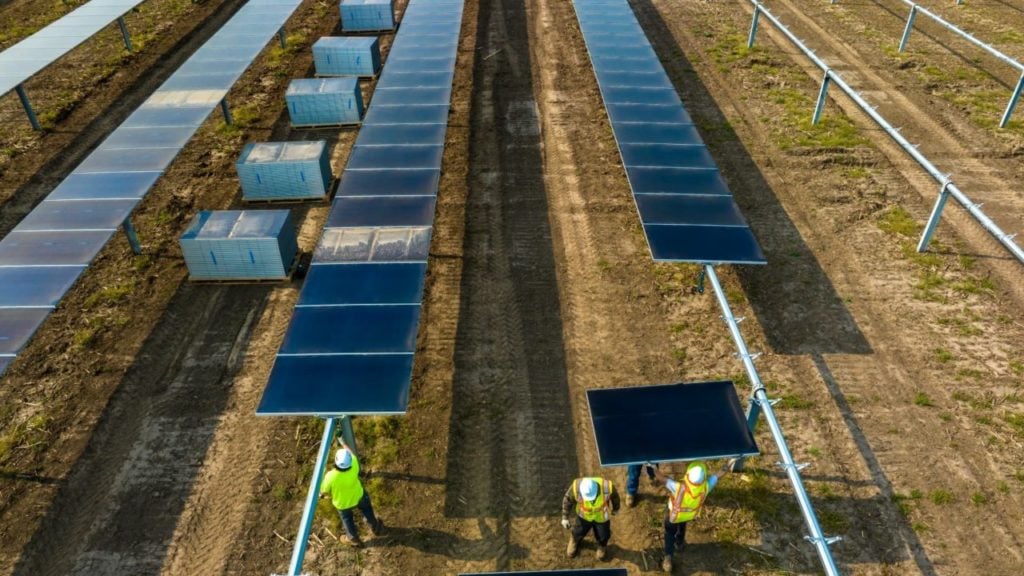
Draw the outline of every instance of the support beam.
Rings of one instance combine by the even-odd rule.
[[[1024,89],[1024,74],[1023,72],[1017,83],[1002,117],[1000,123],[1000,128],[1005,128],[1011,117],[1018,102],[1021,95],[1022,89]]]
[[[949,189],[952,183],[947,177],[941,188],[937,199],[917,247],[917,252],[925,252],[938,225],[942,212],[950,194]]]
[[[760,6],[755,5],[753,15],[751,27],[749,32],[747,48],[750,49],[754,47],[759,20],[760,12]]]
[[[125,21],[123,16],[116,19],[121,32],[123,39],[124,44],[126,48],[129,52],[133,51],[133,48],[130,35]]]
[[[19,84],[15,89],[22,105],[25,110],[31,125],[34,130],[41,130],[41,126],[28,98],[23,86]]]
[[[137,234],[129,215],[123,222],[123,227],[125,234],[134,254],[141,255],[142,251],[137,235]]]
[[[812,125],[817,125],[820,120],[827,98],[828,90],[830,82],[830,70],[826,70],[824,74],[816,105],[812,118]]]
[[[305,504],[300,524],[300,528],[295,542],[287,576],[301,576],[301,570],[315,513],[316,505],[319,498],[319,493],[325,465],[329,458],[336,426],[336,418],[327,418],[325,422],[324,431]]]
[[[225,98],[220,101],[220,107],[226,124],[231,125],[233,124],[233,118]]]
[[[280,47],[283,49],[287,48],[287,39],[284,27],[281,27],[278,32],[278,36]]]
[[[917,13],[918,7],[917,5],[912,5],[903,34],[898,48],[898,52],[903,53],[908,42]]]

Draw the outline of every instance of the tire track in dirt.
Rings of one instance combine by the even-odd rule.
[[[911,141],[920,142],[919,150],[941,169],[952,171],[953,180],[975,202],[986,203],[986,213],[1005,230],[1014,230],[1024,224],[1024,202],[1008,169],[1016,162],[981,158],[961,140],[951,135],[948,129],[876,71],[856,49],[838,40],[809,17],[790,0],[779,0],[785,11],[775,11],[777,15],[791,15],[785,21],[786,25],[825,61],[829,64],[856,90],[863,94],[886,95],[885,102],[874,101],[883,116],[893,125],[906,127],[905,134]],[[977,251],[987,256],[986,261],[1019,303],[1024,302],[1024,269],[970,216],[954,202],[950,202],[943,214],[943,228],[952,228]],[[919,192],[924,203],[929,206],[934,202],[939,186],[894,142],[880,134],[873,140],[887,158]],[[870,126],[875,133],[875,124],[843,95],[831,101],[863,126]],[[820,79],[820,72],[801,55],[793,60],[812,77]],[[776,46],[790,47],[787,40],[771,26],[765,26],[767,33]],[[744,13],[753,14],[744,2]]]

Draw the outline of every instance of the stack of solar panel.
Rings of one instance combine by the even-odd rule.
[[[574,0],[574,6],[654,260],[711,263],[765,264],[762,251],[734,201],[732,195],[638,22],[627,0]]]
[[[340,4],[341,27],[343,31],[375,31],[394,30],[395,26],[394,13],[394,0],[342,0]]]
[[[322,37],[314,44],[312,48],[317,76],[350,76],[373,77],[381,67],[381,60],[378,37]]]
[[[326,141],[254,143],[245,146],[236,164],[244,196],[245,200],[269,200],[322,198],[327,195],[332,179],[328,146]]]
[[[179,241],[192,280],[285,279],[298,251],[295,229],[288,210],[251,211],[205,211],[198,213]]]
[[[277,357],[257,413],[279,415],[311,414],[318,415],[402,413],[406,411],[421,307],[463,7],[463,0],[410,0],[346,168],[292,319]]]
[[[348,124],[358,124],[362,118],[364,107],[358,78],[345,77],[341,78],[307,79],[296,79],[291,82],[286,92],[286,100],[292,125],[296,127],[333,126]]]

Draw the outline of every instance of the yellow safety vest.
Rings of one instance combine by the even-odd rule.
[[[610,520],[611,506],[609,496],[612,490],[612,483],[608,480],[598,477],[592,478],[601,488],[596,498],[591,502],[585,501],[580,491],[579,483],[581,479],[574,480],[573,489],[576,495],[577,505],[576,510],[578,515],[586,521],[602,523]]]
[[[676,487],[669,501],[669,522],[674,523],[688,522],[697,516],[709,492],[709,487],[706,469],[703,463],[695,463],[688,467],[682,481],[676,481]],[[692,484],[689,479],[689,470],[697,466],[705,468],[705,480],[700,484]]]
[[[358,460],[353,453],[352,466],[347,470],[343,471],[336,468],[328,471],[322,483],[321,492],[331,494],[332,503],[337,510],[345,510],[355,507],[363,497],[364,489],[359,478],[359,465]]]

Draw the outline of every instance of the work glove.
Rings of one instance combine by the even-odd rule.
[[[571,524],[569,519],[563,517],[561,520],[561,524],[563,528],[567,530],[571,528]]]

